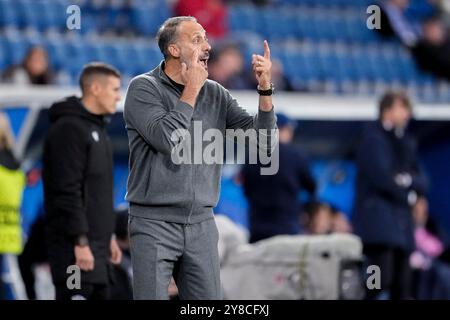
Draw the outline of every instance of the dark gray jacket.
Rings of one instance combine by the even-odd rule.
[[[124,108],[124,117],[128,134],[130,151],[128,187],[126,198],[130,203],[132,215],[158,220],[180,223],[196,223],[212,217],[212,208],[216,206],[218,200],[221,170],[221,164],[176,164],[172,161],[171,152],[178,143],[171,140],[172,134],[177,129],[187,129],[194,141],[193,121],[202,121],[202,132],[211,128],[219,129],[225,138],[225,129],[276,129],[276,120],[273,109],[269,112],[259,111],[258,115],[253,117],[240,107],[227,90],[215,81],[207,80],[200,92],[194,109],[186,103],[180,101],[181,91],[173,85],[163,70],[164,61],[159,66],[150,72],[135,77],[129,85]]]

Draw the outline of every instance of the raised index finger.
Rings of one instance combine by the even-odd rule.
[[[271,60],[270,59],[270,50],[267,40],[264,40],[264,58]]]

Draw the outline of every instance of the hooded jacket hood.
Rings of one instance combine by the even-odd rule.
[[[101,115],[96,115],[89,112],[83,105],[80,98],[74,96],[70,96],[61,101],[56,102],[51,106],[49,110],[49,114],[50,122],[55,122],[62,117],[68,116],[72,116],[84,118],[101,125],[105,124],[105,116]]]

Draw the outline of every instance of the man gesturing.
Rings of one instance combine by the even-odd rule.
[[[227,90],[219,84],[207,79],[210,47],[203,27],[192,17],[173,17],[164,22],[157,35],[158,44],[165,59],[154,70],[136,77],[130,82],[125,103],[124,116],[128,133],[130,152],[128,187],[126,198],[130,203],[130,214],[129,225],[134,281],[134,299],[167,299],[170,280],[173,275],[178,287],[181,299],[222,299],[217,246],[218,234],[212,210],[217,203],[221,170],[221,164],[174,164],[170,154],[183,138],[182,134],[179,141],[172,139],[175,131],[188,133],[194,136],[193,121],[201,121],[203,131],[215,128],[225,135],[225,129],[266,129],[270,133],[276,127],[271,95],[273,91],[270,72],[271,64],[268,43],[264,42],[265,56],[254,55],[252,60],[254,73],[259,83],[259,113],[253,117],[240,107]]]

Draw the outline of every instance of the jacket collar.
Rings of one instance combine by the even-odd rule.
[[[169,86],[178,92],[179,92],[179,90],[172,82],[164,71],[165,66],[165,62],[163,59],[158,66],[150,72],[153,76],[157,77],[161,82]]]

